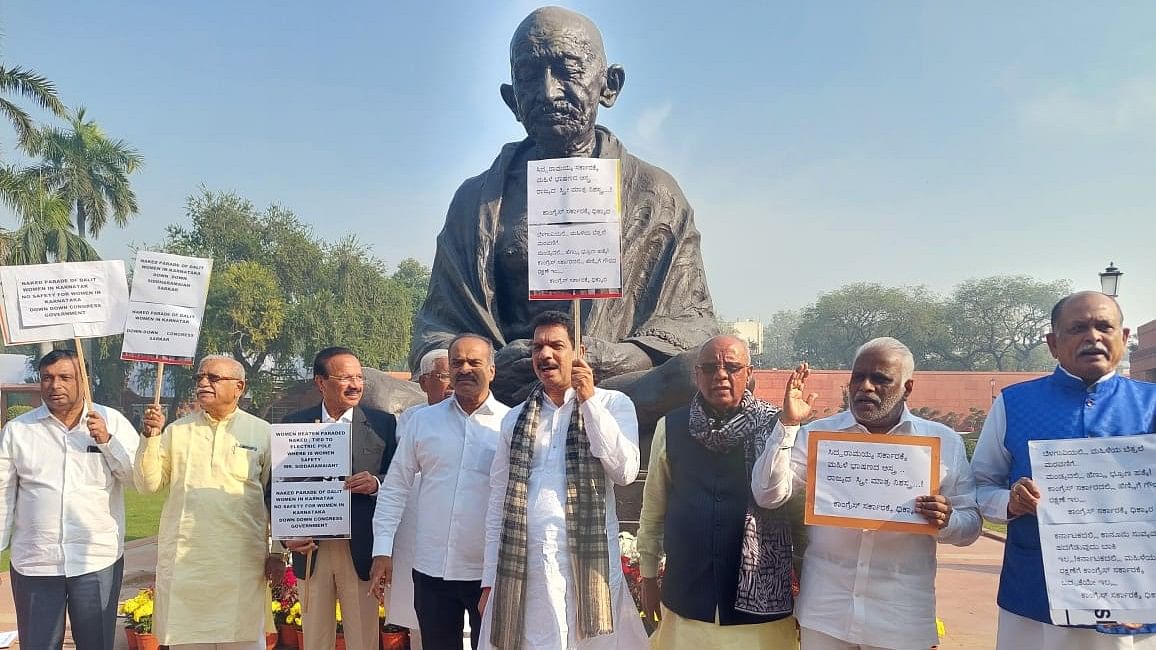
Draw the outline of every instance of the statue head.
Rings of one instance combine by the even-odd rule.
[[[612,107],[624,83],[625,73],[620,65],[607,65],[601,34],[590,18],[561,7],[543,7],[534,11],[518,26],[510,44],[511,83],[500,86],[503,100],[522,124],[543,158],[592,154],[594,144],[594,130],[599,105]]]

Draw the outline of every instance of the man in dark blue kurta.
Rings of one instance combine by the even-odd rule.
[[[1079,292],[1062,299],[1053,309],[1047,345],[1060,364],[1051,375],[1005,388],[993,404],[972,460],[982,514],[991,521],[1009,523],[998,597],[1000,612],[997,648],[1001,650],[1128,649],[1156,649],[1156,625],[1101,626],[1095,629],[1053,626],[1047,596],[1036,509],[1042,495],[1033,479],[1028,450],[1029,440],[1121,436],[1156,432],[1156,384],[1134,381],[1115,372],[1125,350],[1129,329],[1122,326],[1122,312],[1113,298],[1098,292]]]

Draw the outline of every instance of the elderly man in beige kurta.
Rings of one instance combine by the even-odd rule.
[[[154,431],[140,442],[134,474],[137,489],[146,494],[169,488],[169,495],[163,507],[159,531],[154,630],[160,643],[175,648],[213,648],[217,650],[263,650],[270,601],[265,576],[285,567],[280,554],[269,554],[263,487],[270,472],[271,424],[236,408],[246,385],[241,366],[231,358],[211,356],[203,359],[197,374],[197,398],[202,410],[171,423],[159,436]]]

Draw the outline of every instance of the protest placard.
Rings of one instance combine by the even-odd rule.
[[[1156,461],[1156,435],[1149,435],[1029,441],[1032,476],[1042,495],[1037,511],[1046,584],[1053,623],[1067,625],[1113,624],[1127,622],[1142,623],[1156,621],[1156,479],[1152,476]]]
[[[939,528],[914,511],[915,497],[936,494],[939,488],[939,466],[940,440],[935,437],[811,431],[808,435],[808,467],[805,523],[809,524],[936,535]]]
[[[277,481],[272,483],[271,504],[271,519],[272,537],[279,540],[302,537],[327,538],[348,538],[350,534],[350,492],[344,489],[344,482],[340,480],[318,481]]]
[[[7,345],[25,344],[122,334],[127,314],[128,292],[124,263],[119,260],[0,267],[0,289],[4,293],[0,303],[4,340]]]
[[[315,478],[351,475],[351,425],[347,422],[329,423],[272,424],[271,456],[273,466],[272,473],[273,479],[292,478]]]
[[[271,518],[274,523],[273,534],[276,539],[307,536],[320,537],[325,536],[348,537],[351,529],[348,492],[342,488],[343,481],[333,481],[339,477],[346,477],[352,473],[351,439],[352,435],[351,424],[347,422],[329,423],[292,423],[272,425],[271,454],[273,495],[282,494],[284,498],[279,502],[275,497],[271,502]],[[300,514],[304,511],[317,511],[322,518],[311,528],[307,522],[313,515]],[[324,489],[316,486],[335,484],[346,495],[340,499],[331,489]]]
[[[129,361],[153,362],[188,366],[194,363],[205,306],[212,265],[212,259],[190,257],[143,251],[137,254],[128,313],[125,325],[121,359]],[[160,383],[158,379],[158,396],[160,391]]]
[[[527,192],[529,299],[534,300],[575,300],[583,298],[616,298],[621,296],[621,215],[618,159],[563,158],[531,161],[527,162]]]

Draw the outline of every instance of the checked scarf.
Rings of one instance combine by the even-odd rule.
[[[609,550],[606,526],[606,478],[600,461],[591,455],[579,404],[575,401],[566,436],[566,490],[565,517],[577,597],[577,617],[579,639],[613,633],[612,602],[609,587]],[[544,388],[539,384],[529,394],[512,432],[509,463],[509,475],[503,509],[503,523],[499,547],[496,581],[492,594],[494,610],[491,625],[490,644],[505,650],[517,650],[521,645],[525,623],[525,606],[528,535],[528,483]]]
[[[745,517],[741,559],[734,608],[738,611],[759,615],[768,615],[789,612],[794,608],[791,581],[792,542],[789,525],[755,503],[752,496],[749,500]],[[689,430],[692,438],[713,452],[724,453],[743,444],[748,478],[757,459],[762,452],[777,421],[779,409],[771,404],[754,398],[750,391],[745,391],[737,412],[729,419],[724,421],[707,413],[701,394],[696,393],[690,405]]]

